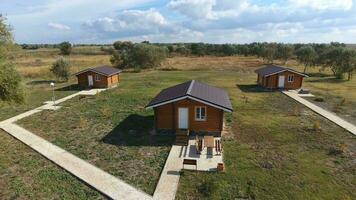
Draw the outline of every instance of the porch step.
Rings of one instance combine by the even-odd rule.
[[[175,145],[187,146],[189,141],[189,131],[187,130],[180,130],[176,132],[176,136]]]

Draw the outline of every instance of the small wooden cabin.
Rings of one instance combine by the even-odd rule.
[[[85,88],[107,88],[115,86],[119,83],[119,74],[122,72],[119,69],[108,66],[99,66],[97,67],[89,68],[82,71],[78,72],[75,74],[77,77],[79,86]]]
[[[221,136],[221,132],[223,129],[223,120],[224,112],[233,112],[232,106],[227,93],[224,90],[204,84],[194,80],[186,82],[163,90],[145,107],[148,108],[153,108],[155,117],[155,130],[170,130],[177,133],[177,131],[186,130],[191,134],[208,135]]]
[[[270,89],[298,89],[302,87],[303,79],[303,78],[308,76],[304,74],[291,69],[279,66],[273,65],[268,65],[254,71],[258,74],[257,81],[258,85]]]

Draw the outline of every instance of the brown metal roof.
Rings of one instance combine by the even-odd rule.
[[[307,75],[304,74],[289,68],[279,66],[275,65],[267,65],[263,67],[256,70],[254,71],[258,74],[262,76],[268,76],[285,71],[289,71],[294,73],[299,74],[306,77]]]
[[[76,75],[89,71],[95,72],[106,76],[110,76],[116,74],[121,73],[121,70],[120,70],[116,68],[104,65],[105,66],[99,66],[91,68],[86,69],[76,73],[73,75]]]
[[[179,100],[181,99],[188,98],[219,108],[231,112],[233,109],[227,93],[222,89],[207,85],[202,83],[195,80],[193,80],[171,87],[165,89],[160,92],[146,107],[147,108],[154,107]]]

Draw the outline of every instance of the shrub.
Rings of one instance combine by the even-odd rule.
[[[314,122],[313,126],[313,130],[316,131],[321,131],[321,126],[319,122]]]
[[[293,115],[296,116],[300,116],[301,115],[301,111],[299,106],[295,106],[293,110]]]
[[[21,83],[21,77],[20,75],[11,64],[1,63],[0,64],[0,99],[2,100],[9,101],[13,101],[19,103],[23,102],[24,100],[24,94],[23,89]]]
[[[85,128],[88,124],[87,120],[85,119],[87,118],[85,118],[81,116],[80,116],[77,126],[77,128],[81,129]]]
[[[50,70],[58,79],[62,79],[66,81],[68,81],[70,74],[70,63],[67,61],[62,57],[61,57],[55,61],[52,65],[52,66]]]
[[[342,98],[339,105],[342,106],[344,106],[345,105],[347,101],[346,102],[346,98]]]
[[[322,97],[318,97],[314,99],[314,101],[319,102],[324,102],[324,98]]]
[[[160,65],[162,61],[166,59],[168,54],[168,48],[142,43],[137,45],[132,49],[130,56],[130,65],[135,68],[139,68],[142,69],[156,67]]]
[[[70,54],[72,50],[72,44],[68,42],[63,42],[59,44],[59,48],[61,52],[62,55],[70,55]]]
[[[347,144],[343,143],[338,144],[336,147],[331,147],[329,150],[328,156],[329,155],[341,155],[345,153],[346,153],[347,149]]]

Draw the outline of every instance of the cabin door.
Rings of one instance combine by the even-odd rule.
[[[93,86],[93,76],[92,75],[88,75],[88,86]]]
[[[278,88],[284,88],[285,76],[279,76],[278,81]]]
[[[178,128],[181,129],[188,129],[188,108],[178,108]]]

